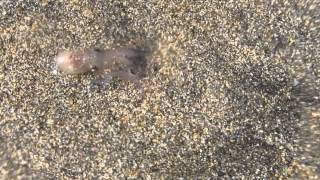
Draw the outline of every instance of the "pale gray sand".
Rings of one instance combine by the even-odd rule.
[[[141,178],[145,179],[170,178],[231,178],[238,179],[303,178],[316,179],[320,175],[319,110],[320,65],[319,58],[319,6],[317,1],[279,1],[257,3],[210,1],[197,2],[185,1],[128,1],[116,2],[97,0],[85,2],[76,0],[69,1],[32,0],[26,1],[0,1],[0,152],[0,177],[6,179],[28,178],[53,179],[78,179]],[[131,84],[114,78],[103,86],[90,87],[90,82],[95,78],[91,75],[77,76],[61,76],[55,71],[53,59],[62,49],[87,48],[92,47],[104,48],[121,47],[152,48],[149,76],[143,80],[144,96]]]

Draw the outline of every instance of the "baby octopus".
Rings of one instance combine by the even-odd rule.
[[[145,51],[140,50],[136,49],[126,48],[120,48],[116,49],[103,50],[99,49],[90,49],[70,51],[66,51],[59,53],[55,60],[58,68],[65,74],[80,74],[88,72],[93,72],[101,76],[115,76],[120,79],[135,83],[136,85],[140,86],[139,80],[147,74],[145,74],[146,68],[146,64]]]

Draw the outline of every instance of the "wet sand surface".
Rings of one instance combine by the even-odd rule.
[[[166,1],[128,0],[116,2],[98,0],[88,1],[73,0],[69,1],[60,0],[54,1],[49,0],[11,1],[1,0],[0,8],[0,178],[5,179],[160,179],[194,178],[233,179],[318,179],[320,175],[320,76],[320,36],[319,3],[315,1],[223,1]],[[142,92],[131,83],[114,77],[100,85],[92,86],[93,74],[77,75],[62,75],[56,70],[54,58],[61,51],[82,48],[106,48],[129,47],[149,50],[147,75],[141,82],[143,88]]]

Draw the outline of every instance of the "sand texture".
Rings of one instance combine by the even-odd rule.
[[[272,0],[240,1],[146,0],[126,0],[122,1],[96,0],[0,0],[0,179],[210,179],[320,179],[320,0]],[[148,51],[147,74],[141,81],[142,89],[129,82],[113,77],[98,85],[92,83],[96,78],[93,74],[75,75],[63,75],[56,69],[54,58],[60,51],[87,48],[106,48],[131,47]]]

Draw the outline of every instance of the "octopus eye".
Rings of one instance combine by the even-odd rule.
[[[129,70],[131,74],[136,74],[136,71],[132,68],[129,69]]]
[[[96,66],[92,66],[91,68],[91,72],[92,70],[93,72],[98,70],[98,67]]]
[[[98,48],[96,48],[92,49],[96,52],[102,52],[104,50],[102,50]]]

